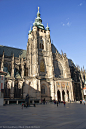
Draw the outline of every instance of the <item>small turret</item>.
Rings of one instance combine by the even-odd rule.
[[[13,52],[12,63],[12,67],[11,65],[12,69],[11,72],[11,77],[14,77],[14,54]]]
[[[32,37],[31,31],[32,33],[31,28],[30,26],[29,34],[28,35],[28,39]]]
[[[21,62],[21,66],[22,70],[21,75],[22,79],[24,76],[24,62],[22,57]]]
[[[4,65],[4,50],[3,53],[1,64],[1,71],[3,71]]]
[[[31,28],[30,26],[29,34],[31,34]]]
[[[48,22],[47,25],[46,30],[49,31]]]
[[[50,38],[50,31],[48,25],[48,24],[47,22],[46,33],[47,37]]]

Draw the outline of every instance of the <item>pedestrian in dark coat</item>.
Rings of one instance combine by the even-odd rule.
[[[57,102],[57,108],[58,106],[58,100]]]

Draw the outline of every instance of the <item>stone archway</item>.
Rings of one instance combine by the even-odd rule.
[[[60,91],[58,89],[57,94],[57,100],[60,101],[61,101]]]
[[[63,89],[62,94],[63,101],[65,101],[65,93]]]
[[[45,86],[43,84],[41,87],[41,94],[45,94]]]
[[[41,81],[41,99],[43,100],[45,97],[45,100],[50,100],[50,88],[47,82],[45,81]]]

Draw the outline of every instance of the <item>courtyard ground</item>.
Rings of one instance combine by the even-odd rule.
[[[0,106],[0,128],[6,128],[4,129],[11,128],[15,128],[17,129],[24,128],[24,129],[31,128],[50,129],[86,129],[86,105],[81,104],[77,103],[67,103],[64,108],[63,102],[59,105],[58,106],[52,103],[50,105],[49,103],[46,105],[36,105],[36,107],[30,107],[21,109],[21,105],[12,105]]]

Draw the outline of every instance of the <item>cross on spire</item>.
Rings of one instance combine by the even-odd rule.
[[[39,12],[39,8],[38,6],[38,10]]]

